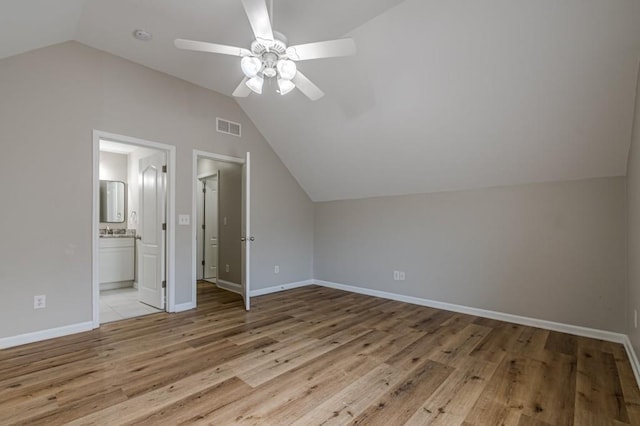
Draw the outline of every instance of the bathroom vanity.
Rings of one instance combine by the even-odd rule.
[[[117,235],[111,236],[104,235],[99,238],[99,267],[100,289],[105,290],[132,286],[134,281],[135,239],[133,236],[121,236]]]

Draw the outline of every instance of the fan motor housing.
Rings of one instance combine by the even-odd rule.
[[[269,49],[260,42],[258,40],[254,40],[251,44],[251,50],[256,56],[260,56],[266,52],[274,52],[280,55],[285,54],[287,48],[288,42],[287,38],[281,33],[273,30],[274,38],[274,43]]]

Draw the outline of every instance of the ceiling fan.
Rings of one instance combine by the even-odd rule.
[[[292,46],[288,46],[288,40],[283,34],[273,31],[265,0],[241,0],[253,31],[255,39],[251,44],[250,49],[229,46],[206,42],[181,39],[176,39],[174,44],[177,48],[189,50],[223,54],[241,57],[241,69],[246,76],[232,94],[236,97],[247,97],[252,91],[261,95],[265,79],[277,79],[278,88],[281,95],[285,95],[297,87],[300,91],[313,101],[320,99],[324,94],[320,89],[297,69],[296,62],[306,60],[353,55],[356,51],[355,42],[350,38],[318,42]],[[270,7],[273,15],[273,0]]]

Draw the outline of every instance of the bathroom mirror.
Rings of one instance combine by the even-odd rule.
[[[121,223],[125,222],[126,215],[125,208],[125,183],[120,181],[112,181],[100,180],[100,222],[105,223]]]

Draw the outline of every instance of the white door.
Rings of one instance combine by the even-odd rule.
[[[150,305],[159,309],[164,309],[165,299],[163,284],[165,280],[165,232],[163,228],[165,213],[165,174],[162,169],[165,164],[165,153],[159,153],[139,160],[140,185],[139,198],[140,222],[140,231],[138,271],[138,298],[140,302]]]
[[[204,272],[204,279],[210,281],[215,282],[217,275],[218,251],[218,201],[217,178],[216,175],[204,179]]]
[[[250,311],[250,253],[251,243],[255,238],[251,236],[250,225],[250,153],[247,151],[245,162],[243,166],[242,183],[242,218],[241,239],[242,243],[241,258],[241,276],[242,294],[245,304],[245,310]]]

